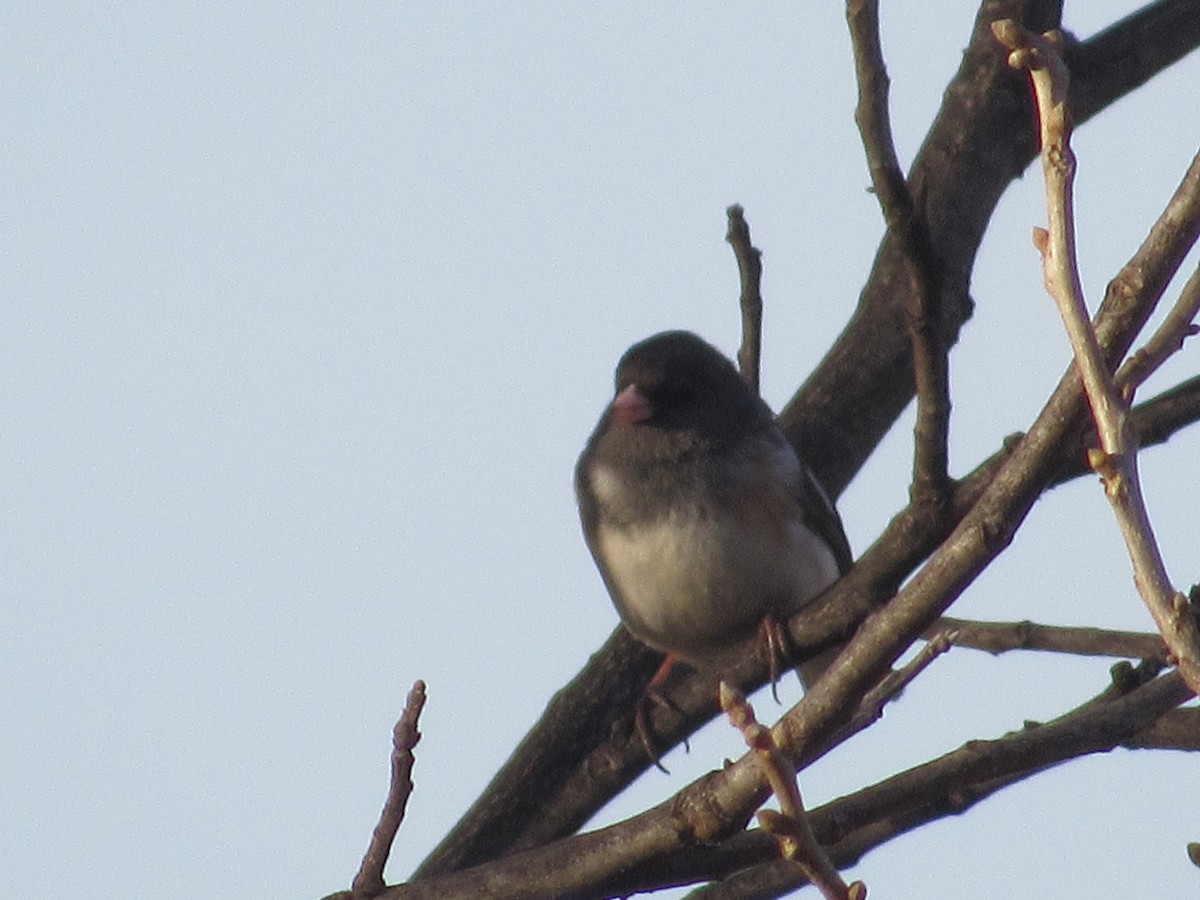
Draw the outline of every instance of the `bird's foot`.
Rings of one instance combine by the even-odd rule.
[[[777,687],[781,670],[780,661],[784,662],[788,668],[792,668],[791,640],[784,627],[773,614],[768,613],[763,619],[760,625],[760,639],[765,643],[767,655],[769,677],[772,695],[776,702],[780,702]]]
[[[677,661],[677,657],[672,654],[668,654],[648,684],[637,704],[634,715],[634,728],[651,762],[662,772],[670,774],[662,762],[654,740],[653,730],[650,721],[650,716],[654,707],[666,709],[682,716],[683,710],[665,695],[662,687]],[[690,749],[686,737],[684,743],[685,750]]]

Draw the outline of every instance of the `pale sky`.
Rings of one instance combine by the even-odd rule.
[[[765,266],[764,397],[778,408],[850,316],[883,229],[854,126],[851,58],[840,4],[258,4],[152,4],[6,4],[0,14],[0,510],[0,709],[0,867],[10,896],[316,897],[349,886],[385,794],[391,728],[414,679],[430,685],[411,803],[387,875],[402,880],[467,807],[549,700],[618,622],[579,534],[570,479],[575,458],[609,394],[613,364],[629,343],[667,326],[693,329],[732,354],[738,337],[736,265],[723,239],[727,204],[743,203]],[[872,853],[853,871],[877,897],[1187,896],[1200,881],[1183,848],[1200,837],[1197,761],[1179,754],[1119,752],[1062,767]],[[952,469],[961,475],[1031,422],[1070,359],[1028,235],[1044,218],[1036,167],[1006,195],[981,252],[972,288],[979,307],[953,354]],[[1059,714],[1104,688],[1108,661],[953,651],[916,682],[880,725],[802,775],[812,805],[959,746]],[[1084,284],[1093,302],[1142,238],[1200,144],[1194,55],[1077,133],[1079,222]],[[1109,508],[1092,478],[1045,497],[1010,549],[952,610],[956,615],[1149,630]],[[898,153],[910,162],[967,40],[973,5],[941,0],[884,10]],[[1169,567],[1179,587],[1196,582],[1199,428],[1143,456],[1144,481]],[[911,418],[904,417],[839,504],[855,551],[868,546],[906,497]],[[667,758],[671,776],[652,771],[597,819],[603,824],[648,807],[742,750],[740,736],[719,725]],[[1085,37],[1135,3],[1068,3],[1066,24]],[[1200,369],[1192,344],[1145,391],[1147,397]],[[762,718],[783,712],[760,693]]]

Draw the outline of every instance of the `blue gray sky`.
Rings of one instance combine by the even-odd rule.
[[[850,316],[882,230],[852,119],[852,63],[839,4],[291,4],[7,4],[0,13],[0,573],[0,709],[0,868],[12,896],[65,895],[309,898],[349,885],[385,793],[390,729],[415,678],[430,685],[412,801],[388,874],[400,880],[460,815],[548,701],[618,622],[580,538],[571,490],[572,463],[609,394],[612,364],[628,344],[663,327],[688,327],[733,353],[738,335],[736,266],[723,239],[725,206],[742,202],[765,261],[764,397],[779,406]],[[1186,895],[1197,883],[1183,846],[1200,835],[1194,759],[1118,752],[1048,773],[872,854],[853,872],[878,896],[1089,896]],[[1036,169],[1005,196],[974,273],[977,312],[953,354],[953,470],[961,475],[1032,420],[1070,358],[1028,235],[1044,218]],[[879,726],[804,775],[805,799],[816,804],[978,737],[992,737],[1082,702],[1106,683],[1107,662],[954,651],[918,681]],[[1077,132],[1083,284],[1093,300],[1140,241],[1200,143],[1195,107],[1200,58],[1190,58]],[[1044,498],[1011,548],[954,608],[959,615],[1149,629],[1100,488],[1085,478]],[[909,8],[886,3],[884,29],[899,154],[910,162],[966,43],[973,5],[939,0]],[[1195,582],[1198,430],[1144,456],[1145,482],[1170,569],[1181,586]],[[864,549],[906,497],[911,415],[902,420],[840,503],[853,546]],[[660,800],[742,748],[737,734],[715,727],[601,814],[607,823]],[[1084,37],[1135,4],[1069,2],[1065,21]],[[1191,346],[1146,388],[1149,394],[1197,370]],[[780,711],[762,694],[763,718]]]

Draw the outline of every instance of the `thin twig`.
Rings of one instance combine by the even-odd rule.
[[[903,690],[935,660],[958,643],[959,631],[941,620],[939,629],[908,663],[890,673],[863,698],[858,715],[865,711],[870,711],[874,720],[879,718],[885,705],[900,695]]]
[[[412,790],[411,772],[415,759],[412,751],[419,741],[418,723],[426,698],[426,684],[419,679],[408,694],[403,714],[393,729],[393,748],[391,756],[391,778],[386,801],[359,870],[352,883],[352,897],[357,898],[372,897],[384,891],[383,871],[395,837],[403,820],[407,802]]]
[[[1009,19],[992,24],[996,38],[1010,50],[1009,65],[1029,70],[1037,102],[1049,229],[1034,229],[1035,243],[1042,255],[1047,289],[1057,304],[1075,354],[1076,362],[1095,420],[1101,448],[1089,455],[1089,462],[1101,477],[1132,561],[1135,583],[1187,684],[1200,692],[1200,628],[1194,611],[1185,596],[1171,585],[1145,505],[1138,478],[1136,438],[1129,423],[1129,404],[1116,385],[1103,356],[1084,301],[1076,260],[1072,197],[1075,162],[1069,143],[1071,129],[1066,103],[1068,75],[1053,34],[1035,36]]]
[[[912,347],[915,391],[918,403],[914,453],[912,495],[917,502],[928,502],[943,514],[949,510],[948,435],[950,412],[948,346],[942,335],[941,281],[926,220],[910,191],[895,151],[888,106],[889,83],[879,35],[878,0],[848,0],[846,10],[855,59],[858,94],[855,116],[866,154],[873,187],[889,232],[896,241],[905,260],[910,289],[907,315]]]
[[[733,248],[738,265],[740,280],[740,303],[742,327],[742,340],[738,355],[739,372],[742,378],[756,394],[760,394],[760,367],[763,302],[761,295],[761,251],[753,246],[743,209],[740,205],[734,204],[727,208],[728,228],[726,238]]]
[[[1135,390],[1174,353],[1181,349],[1186,338],[1197,334],[1197,328],[1194,321],[1200,309],[1200,266],[1185,284],[1177,301],[1159,327],[1144,346],[1131,355],[1121,367],[1116,376],[1116,382],[1127,399],[1131,398]]]
[[[781,857],[795,863],[804,878],[814,884],[828,900],[855,900],[866,895],[859,883],[849,887],[828,858],[814,835],[808,815],[804,808],[796,777],[780,748],[775,742],[770,729],[758,723],[752,706],[741,692],[722,680],[719,686],[720,705],[732,724],[740,730],[748,746],[753,750],[780,805],[780,811],[760,810],[757,816],[761,826],[774,836],[779,846]]]
[[[1133,659],[1152,659],[1165,663],[1168,652],[1160,635],[1086,627],[1045,625],[1027,620],[1016,622],[983,622],[942,616],[929,633],[936,636],[946,629],[954,629],[954,645],[986,651],[995,655],[1014,650],[1046,651],[1087,656],[1121,657]]]
[[[871,691],[866,692],[856,708],[847,719],[847,723],[821,744],[814,743],[806,749],[805,766],[809,764],[828,753],[857,733],[866,729],[881,719],[886,705],[899,697],[906,687],[910,684],[937,659],[953,647],[957,642],[958,631],[951,627],[939,627],[938,631],[920,649],[908,663],[887,673]]]
[[[854,117],[864,145],[873,188],[888,226],[900,238],[907,232],[914,214],[914,205],[894,147],[888,100],[890,81],[883,58],[879,32],[878,0],[848,0],[846,8],[846,15],[852,41],[855,63],[858,94]]]

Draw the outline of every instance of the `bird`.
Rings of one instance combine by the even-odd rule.
[[[691,332],[678,330],[658,333],[628,348],[616,366],[614,394],[580,455],[575,470],[575,490],[584,539],[625,628],[638,640],[668,657],[650,687],[660,684],[676,658],[700,670],[721,672],[752,651],[765,632],[769,646],[778,623],[813,600],[850,568],[852,555],[841,520],[826,491],[791,446],[767,405],[746,383],[722,352]],[[800,678],[808,688],[832,656],[801,665]],[[658,764],[641,719],[637,724],[651,757]]]

